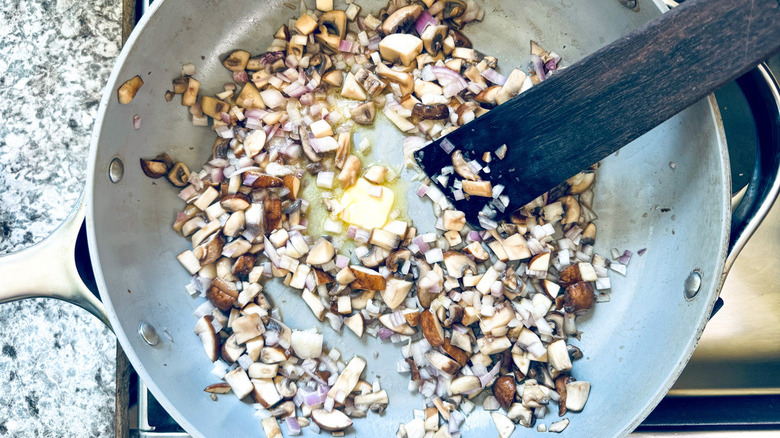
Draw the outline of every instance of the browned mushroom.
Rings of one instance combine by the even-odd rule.
[[[376,112],[375,102],[371,101],[370,102],[366,102],[359,105],[355,108],[351,110],[352,120],[359,124],[364,125],[369,125],[373,124]]]
[[[167,174],[167,178],[174,186],[179,187],[184,187],[188,184],[188,180],[190,175],[190,171],[185,164],[181,162],[177,162]]]
[[[445,104],[439,104],[427,105],[420,103],[416,103],[412,110],[412,115],[421,119],[422,120],[444,120],[449,118],[449,107]]]
[[[567,287],[563,295],[564,303],[564,310],[569,313],[583,313],[593,306],[595,299],[593,288],[589,282],[582,281],[571,285]]]
[[[216,307],[224,311],[230,310],[238,296],[238,292],[233,284],[224,281],[217,277],[212,282],[211,286],[207,291],[206,298]]]
[[[462,152],[460,150],[456,150],[452,155],[452,161],[455,172],[462,177],[472,181],[478,181],[481,179],[468,164],[463,156]]]
[[[435,55],[443,49],[444,40],[447,36],[448,30],[448,26],[444,25],[433,25],[425,28],[421,36],[426,52],[432,55]]]
[[[340,10],[334,10],[323,13],[320,17],[318,25],[320,32],[330,35],[337,36],[339,40],[344,39],[347,29],[347,18],[345,12]],[[338,49],[338,43],[335,48]]]
[[[406,262],[410,260],[411,256],[411,251],[407,249],[403,248],[390,253],[385,262],[385,266],[391,270],[391,272],[398,272],[403,266]]]
[[[467,5],[464,1],[460,0],[444,0],[443,19],[450,19],[459,17],[466,11]]]
[[[133,77],[125,82],[118,88],[117,93],[118,99],[120,104],[129,104],[134,98],[138,91],[142,87],[144,83],[142,79],[138,76]]]
[[[150,160],[145,159],[141,158],[140,163],[142,170],[146,176],[150,178],[157,179],[166,176],[171,166],[164,161],[156,159]]]
[[[249,52],[242,50],[236,50],[229,54],[223,61],[223,66],[229,70],[235,72],[246,70],[245,69],[250,56]]]
[[[408,33],[413,27],[415,22],[424,9],[418,4],[412,4],[398,9],[386,18],[382,25],[382,30],[386,36],[393,33]]]

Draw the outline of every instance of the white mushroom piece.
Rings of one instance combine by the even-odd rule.
[[[379,49],[382,59],[391,63],[399,63],[405,66],[409,66],[414,59],[422,52],[423,47],[423,43],[421,39],[411,34],[402,34],[398,33],[388,35],[381,40],[379,44]]]

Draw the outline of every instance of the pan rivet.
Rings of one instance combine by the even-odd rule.
[[[691,272],[685,282],[684,289],[684,294],[687,299],[693,299],[698,293],[700,289],[702,280],[700,272],[697,270],[693,270],[695,271]]]
[[[120,158],[115,158],[110,162],[109,169],[109,178],[112,183],[118,183],[123,178],[124,168],[123,163]]]
[[[159,337],[156,332],[155,328],[150,324],[144,321],[140,321],[138,328],[138,332],[144,341],[151,346],[157,345],[159,341]]]

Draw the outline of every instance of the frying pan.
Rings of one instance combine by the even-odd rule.
[[[209,156],[214,135],[208,128],[195,128],[176,101],[166,103],[162,97],[184,62],[195,62],[203,94],[214,93],[229,77],[219,60],[232,49],[240,47],[258,54],[265,50],[275,29],[297,13],[280,1],[236,0],[156,1],[126,43],[105,89],[92,139],[87,189],[78,208],[50,238],[24,251],[0,258],[0,278],[6,279],[0,301],[39,296],[64,299],[84,307],[110,325],[137,372],[174,419],[195,437],[263,436],[252,406],[225,395],[215,404],[202,391],[216,380],[197,336],[192,333],[196,319],[190,314],[202,301],[190,298],[184,289],[190,278],[174,258],[189,244],[170,228],[181,202],[172,187],[147,179],[137,166],[138,160],[164,151],[196,170]],[[730,205],[730,173],[725,139],[714,98],[704,99],[604,161],[598,173],[594,210],[599,214],[596,252],[607,255],[611,247],[648,250],[643,256],[633,257],[627,276],[613,276],[612,301],[598,304],[592,313],[580,320],[582,359],[575,364],[574,377],[592,382],[591,396],[583,413],[567,415],[571,423],[562,436],[622,436],[634,429],[667,392],[687,362],[712,311],[722,282],[734,258],[767,212],[777,194],[780,135],[780,92],[768,69],[760,67],[739,79],[755,117],[759,144],[757,164],[745,197],[733,212]],[[661,13],[662,2],[641,1],[638,13],[614,1],[576,0],[528,0],[512,2],[485,0],[481,5],[487,12],[484,22],[469,26],[466,31],[478,49],[498,57],[505,70],[526,65],[528,40],[532,38],[563,55],[571,63]],[[412,420],[411,409],[422,407],[422,398],[405,390],[408,377],[395,373],[395,362],[401,358],[399,347],[373,338],[358,339],[348,332],[338,334],[315,319],[295,293],[272,281],[265,287],[291,328],[318,327],[325,335],[325,342],[348,357],[359,355],[368,360],[366,381],[378,378],[392,400],[385,414],[356,421],[351,435],[391,436],[400,423]],[[375,128],[355,133],[372,141],[375,159],[400,168],[402,138],[390,124],[380,121]],[[73,260],[76,237],[85,216],[92,270],[102,305],[78,275],[87,268]],[[433,208],[408,189],[405,208],[419,230],[434,229]],[[114,93],[119,84],[137,74],[146,82],[131,105],[118,105]],[[477,408],[461,429],[465,436],[494,432],[489,416]],[[377,11],[384,2],[361,0],[363,11]],[[141,130],[133,130],[132,118],[136,113],[143,118]],[[559,418],[550,413],[542,421],[548,424]],[[413,174],[405,170],[402,175],[407,181]]]

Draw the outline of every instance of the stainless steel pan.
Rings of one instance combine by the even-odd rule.
[[[263,436],[251,406],[228,396],[214,404],[201,390],[216,380],[198,338],[192,332],[195,320],[190,313],[201,302],[190,298],[183,289],[190,278],[174,258],[188,244],[171,230],[171,222],[181,205],[174,189],[145,178],[138,167],[138,158],[152,156],[163,150],[195,169],[209,157],[214,134],[207,128],[192,128],[186,109],[162,98],[183,63],[196,62],[205,93],[216,91],[229,77],[219,61],[228,50],[240,47],[257,54],[267,47],[273,30],[295,14],[280,1],[236,0],[156,1],[125,45],[106,88],[95,127],[89,165],[89,180],[82,204],[51,238],[25,251],[0,258],[0,277],[6,279],[0,301],[36,296],[51,296],[77,303],[110,324],[133,365],[160,402],[184,428],[194,436]],[[728,268],[777,195],[780,134],[780,94],[769,72],[761,67],[741,79],[758,121],[759,161],[748,194],[731,221],[729,164],[719,115],[712,97],[695,105],[604,161],[598,175],[595,209],[600,216],[597,252],[607,254],[610,248],[648,249],[642,257],[634,256],[627,277],[613,277],[612,302],[599,305],[581,324],[584,358],[575,365],[575,377],[592,382],[591,397],[583,413],[570,415],[571,424],[563,436],[621,436],[634,429],[666,393],[688,360],[709,317]],[[530,0],[508,2],[485,0],[486,21],[466,28],[476,47],[498,57],[504,69],[526,64],[528,40],[534,38],[563,55],[571,63],[659,14],[662,2],[640,1],[640,12],[629,10],[616,1]],[[391,436],[423,401],[406,390],[406,377],[396,374],[395,363],[401,356],[397,348],[372,338],[358,340],[350,333],[337,334],[314,318],[296,295],[277,284],[267,287],[288,325],[298,328],[319,326],[329,345],[338,347],[345,355],[359,354],[368,360],[368,379],[379,376],[392,401],[385,415],[356,421],[352,435]],[[92,266],[103,305],[84,286],[72,257],[76,233],[85,214]],[[379,159],[400,166],[402,137],[390,126],[381,123],[368,135]],[[432,208],[410,192],[407,198],[409,214],[421,230],[433,225]],[[138,73],[146,83],[130,105],[118,105],[114,93],[119,84]],[[463,434],[494,433],[491,421],[483,411],[469,416]],[[378,10],[384,2],[361,0],[365,11]],[[143,117],[141,130],[132,130],[133,114]]]

